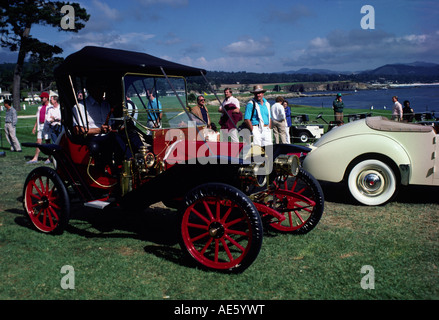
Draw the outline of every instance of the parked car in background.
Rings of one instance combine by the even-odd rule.
[[[366,205],[380,205],[392,200],[397,193],[401,185],[439,185],[439,174],[438,170],[439,162],[437,154],[439,150],[438,143],[438,127],[396,122],[383,117],[370,117],[346,124],[328,132],[314,144],[310,146],[311,150],[304,159],[303,168],[312,174],[318,181],[341,182],[345,183],[351,195],[360,203]]]
[[[293,141],[305,143],[309,142],[311,140],[315,140],[320,138],[324,133],[324,126],[316,124],[308,124],[309,120],[309,116],[306,114],[294,117],[294,124],[290,128],[290,135],[293,139]]]

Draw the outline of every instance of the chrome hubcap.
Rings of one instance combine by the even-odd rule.
[[[383,174],[377,171],[373,170],[367,170],[360,173],[357,180],[357,186],[360,191],[369,195],[378,195],[382,193],[385,189],[386,183],[387,180]]]

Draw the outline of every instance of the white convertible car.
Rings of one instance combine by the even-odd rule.
[[[311,173],[317,180],[332,182],[345,182],[352,196],[359,202],[365,205],[381,205],[391,200],[397,193],[400,185],[439,185],[439,138],[438,127],[395,122],[383,117],[370,117],[340,126],[327,133],[314,144],[310,146],[311,150],[306,156],[303,162],[304,169]]]

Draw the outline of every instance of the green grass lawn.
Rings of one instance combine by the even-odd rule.
[[[25,148],[23,153],[9,153],[7,141],[3,141],[3,150],[8,154],[0,160],[0,300],[53,300],[103,299],[194,300],[292,300],[301,299],[312,300],[439,299],[439,279],[438,275],[439,253],[438,225],[439,221],[439,202],[436,188],[411,187],[402,190],[395,202],[379,207],[359,206],[349,200],[345,189],[338,185],[323,185],[326,200],[324,215],[315,229],[303,236],[284,235],[266,231],[261,251],[255,262],[243,274],[229,275],[199,270],[187,264],[177,243],[178,236],[176,211],[170,210],[158,204],[139,212],[124,211],[120,209],[104,212],[85,208],[75,203],[69,227],[61,236],[51,236],[35,231],[24,213],[21,201],[22,190],[27,174],[37,166],[24,164],[34,153],[34,148]],[[30,134],[35,119],[20,119],[18,133],[20,142],[33,142],[36,137]],[[60,271],[66,265],[74,267],[75,289],[62,289],[61,284],[65,275]],[[369,274],[360,272],[363,266],[374,267],[375,289],[362,289],[361,280]]]

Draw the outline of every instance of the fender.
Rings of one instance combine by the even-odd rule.
[[[25,147],[32,147],[39,148],[44,154],[49,155],[53,155],[58,152],[62,150],[61,146],[60,146],[56,144],[48,144],[30,143],[23,143],[21,144]]]
[[[314,176],[317,180],[333,182],[341,182],[345,176],[345,171],[350,163],[356,158],[364,154],[372,153],[385,155],[393,161],[398,168],[402,165],[407,165],[411,166],[412,162],[405,148],[395,140],[385,135],[373,134],[359,135],[349,136],[335,140],[337,143],[328,142],[312,150],[305,158],[303,162],[303,168]],[[343,146],[343,150],[335,149],[334,145]],[[339,143],[341,139],[344,143]]]
[[[273,158],[276,159],[279,155],[284,154],[297,154],[300,159],[300,154],[304,155],[310,152],[311,152],[311,148],[305,147],[305,146],[290,144],[274,144],[273,146],[272,144],[273,152]],[[266,150],[272,146],[265,146]]]

